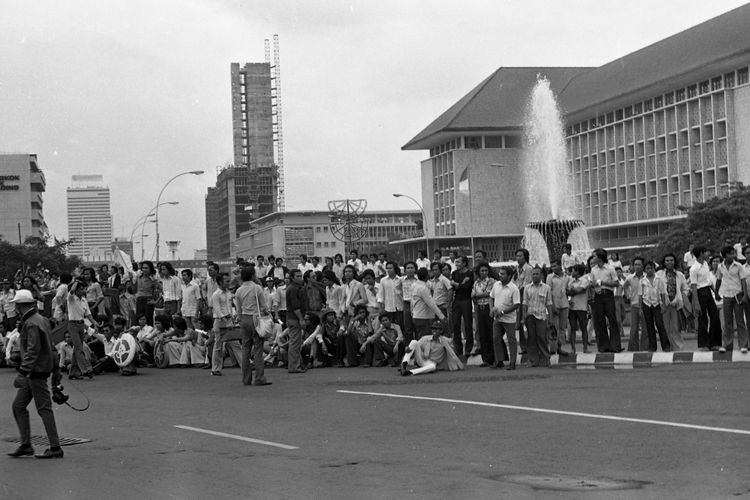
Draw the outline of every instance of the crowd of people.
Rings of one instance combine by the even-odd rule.
[[[244,384],[268,385],[264,367],[283,367],[293,374],[320,367],[392,366],[405,375],[441,370],[462,370],[470,356],[481,355],[480,367],[515,369],[519,354],[527,354],[528,366],[549,366],[551,356],[579,352],[622,352],[623,325],[630,324],[627,351],[683,350],[685,333],[696,325],[699,350],[733,350],[735,331],[741,353],[748,351],[747,321],[750,309],[746,280],[750,247],[726,245],[715,255],[702,246],[691,247],[681,259],[670,253],[657,263],[637,256],[624,266],[616,253],[597,248],[584,260],[573,254],[568,244],[561,257],[542,267],[530,263],[528,250],[520,248],[513,265],[491,266],[483,250],[476,251],[471,267],[467,256],[436,251],[430,260],[423,251],[415,261],[395,262],[383,254],[360,255],[354,249],[346,261],[342,255],[322,259],[300,255],[296,266],[286,267],[284,257],[260,256],[250,262],[240,258],[231,272],[221,272],[219,265],[209,262],[203,279],[187,268],[177,272],[169,262],[142,261],[135,272],[117,266],[81,267],[73,273],[17,276],[1,282],[0,305],[2,312],[0,364],[19,366],[19,319],[12,301],[18,289],[28,291],[52,322],[59,367],[72,379],[90,378],[110,371],[133,376],[139,367],[200,367],[219,377],[226,366],[240,366]]]

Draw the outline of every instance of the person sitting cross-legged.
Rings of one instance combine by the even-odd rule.
[[[429,373],[440,370],[455,371],[464,369],[464,365],[456,354],[451,345],[451,340],[440,335],[440,331],[436,330],[430,335],[424,336],[418,340],[412,340],[407,349],[402,361],[400,369],[401,374],[405,376]],[[416,364],[415,368],[408,367]]]
[[[360,353],[366,354],[366,359],[370,359],[378,366],[386,366],[391,360],[391,365],[395,367],[397,363],[396,359],[402,358],[405,352],[404,340],[403,335],[398,325],[391,322],[390,314],[384,312],[379,315],[379,325],[374,334],[370,335],[360,348]]]
[[[198,333],[194,330],[188,328],[186,319],[181,317],[175,317],[173,320],[173,327],[169,334],[165,335],[164,344],[165,352],[168,359],[168,366],[177,366],[181,367],[196,366],[194,367],[203,366],[205,359],[205,347],[198,346]]]

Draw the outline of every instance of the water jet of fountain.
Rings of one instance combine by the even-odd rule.
[[[567,174],[567,160],[562,116],[549,81],[540,75],[527,103],[525,123],[525,144],[522,163],[525,192],[526,213],[528,220],[524,234],[523,245],[530,251],[530,261],[542,265],[560,257],[565,243],[571,243],[574,253],[582,254],[590,251],[588,237],[582,220],[573,219],[574,215],[571,182]]]

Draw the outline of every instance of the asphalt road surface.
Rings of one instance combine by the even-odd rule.
[[[56,498],[162,499],[181,498],[308,498],[319,499],[420,498],[451,499],[517,498],[605,498],[609,499],[670,498],[750,498],[750,368],[747,364],[718,364],[594,370],[521,368],[513,372],[474,367],[462,372],[402,378],[391,368],[317,369],[293,376],[280,369],[266,370],[272,386],[242,386],[239,369],[226,369],[224,377],[211,377],[207,371],[195,369],[142,369],[139,376],[127,378],[112,374],[74,383],[93,401],[90,410],[79,414],[66,407],[55,407],[61,436],[88,438],[93,442],[64,447],[64,460],[13,459],[0,455],[0,498],[23,499]],[[2,369],[0,377],[0,438],[15,438],[17,432],[11,412],[13,371]],[[43,434],[41,423],[32,406],[32,434]],[[84,401],[66,380],[72,404],[81,405]],[[16,445],[2,440],[4,450],[12,451]]]

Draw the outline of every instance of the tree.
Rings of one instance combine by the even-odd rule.
[[[54,239],[51,245],[47,239],[35,237],[28,237],[22,245],[16,245],[0,239],[0,278],[12,279],[19,270],[24,274],[31,273],[39,269],[46,269],[52,272],[70,272],[81,263],[77,257],[70,257],[65,254],[69,241]]]
[[[667,253],[673,253],[679,256],[687,250],[690,244],[703,245],[717,253],[727,241],[735,243],[743,236],[750,236],[750,189],[737,182],[727,197],[716,197],[704,202],[696,203],[691,207],[678,207],[682,210],[687,212],[687,217],[672,223],[666,232],[660,235],[654,242],[656,246],[650,253],[652,257],[660,257]]]

